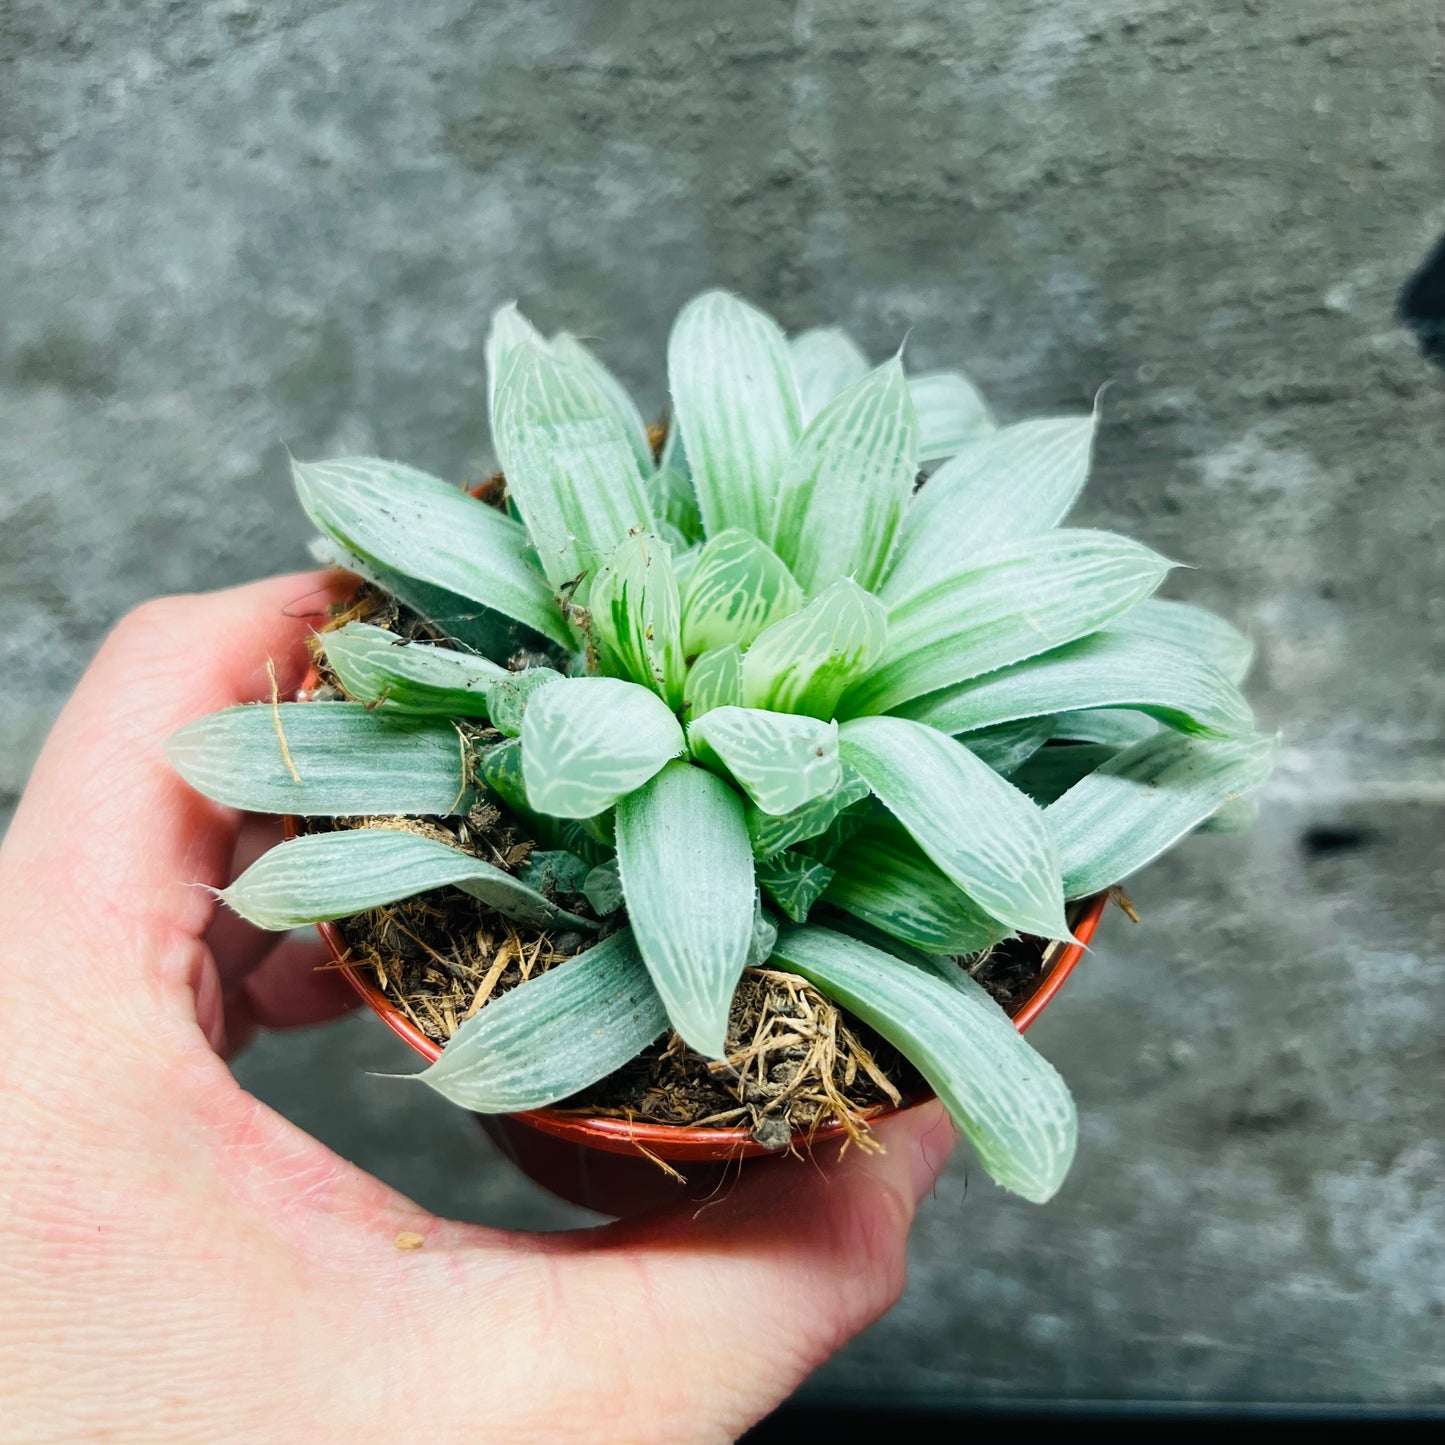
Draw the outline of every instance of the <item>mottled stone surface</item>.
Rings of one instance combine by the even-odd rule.
[[[1445,1395],[1445,1150],[1439,1138],[1445,863],[1445,708],[1441,386],[1393,315],[1396,292],[1441,232],[1437,8],[1424,0],[1317,0],[1309,6],[1109,0],[687,4],[91,3],[17,0],[0,9],[0,575],[5,611],[0,787],[14,798],[49,720],[108,625],[134,601],[300,564],[303,540],[283,456],[373,450],[458,478],[487,467],[481,339],[490,307],[517,296],[542,324],[582,331],[655,408],[668,320],[681,300],[710,282],[738,288],[794,327],[837,318],[882,356],[907,332],[914,365],[967,364],[1006,417],[1083,405],[1110,380],[1097,477],[1078,520],[1124,529],[1197,568],[1170,584],[1249,626],[1261,645],[1252,695],[1286,746],[1258,833],[1193,842],[1139,880],[1140,928],[1118,916],[1034,1037],[1074,1083],[1084,1120],[1080,1163],[1059,1201],[1041,1211],[1003,1197],[960,1157],[923,1217],[907,1300],[814,1383],[917,1395],[1435,1401]],[[436,1102],[360,1072],[399,1062],[381,1030],[360,1018],[330,1032],[259,1042],[238,1066],[254,1090],[429,1204],[499,1221],[568,1220],[485,1154],[470,1123]]]

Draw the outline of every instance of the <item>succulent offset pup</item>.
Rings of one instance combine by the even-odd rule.
[[[523,869],[483,861],[424,828],[348,827],[309,833],[275,847],[222,894],[233,909],[266,929],[337,919],[443,887],[458,888],[522,927],[580,933],[590,945],[481,1007],[420,1077],[467,1109],[500,1114],[550,1105],[614,1072],[670,1028],[702,1056],[722,1057],[732,997],[745,968],[770,959],[870,1026],[919,1069],[998,1183],[1038,1202],[1057,1191],[1076,1149],[1076,1114],[1064,1084],[958,961],[1016,935],[1068,940],[1067,903],[1106,890],[1198,827],[1238,823],[1273,756],[1239,691],[1251,644],[1229,624],[1191,605],[1151,599],[1172,564],[1126,537],[1060,526],[1085,482],[1097,417],[1047,418],[1001,427],[961,375],[906,376],[899,356],[873,369],[842,331],[814,330],[789,341],[771,319],[733,296],[712,291],[679,314],[667,353],[674,422],[659,455],[623,386],[571,335],[544,338],[511,306],[496,313],[487,344],[492,436],[507,492],[506,512],[413,468],[369,458],[294,464],[298,498],[321,535],[317,556],[355,572],[431,625],[433,643],[352,621],[320,638],[345,700],[234,707],[184,728],[169,744],[174,765],[200,791],[236,807],[324,819],[449,817],[489,799],[537,845]],[[586,913],[563,909],[558,893],[588,900]]]

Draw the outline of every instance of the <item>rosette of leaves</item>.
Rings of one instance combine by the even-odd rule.
[[[789,340],[770,318],[732,295],[712,291],[680,312],[667,348],[673,424],[657,457],[640,413],[618,380],[572,335],[542,336],[511,306],[495,315],[486,347],[492,439],[508,487],[505,511],[412,467],[367,457],[293,465],[298,499],[320,534],[317,555],[356,572],[429,622],[443,642],[420,643],[356,622],[322,635],[327,660],[350,700],[238,707],[187,726],[169,745],[176,767],[202,792],[239,808],[317,817],[461,814],[485,791],[524,825],[541,850],[519,876],[420,834],[375,828],[316,832],[275,847],[223,893],[235,910],[270,929],[341,917],[443,886],[459,887],[528,928],[585,931],[593,946],[485,1006],[420,1077],[468,1109],[503,1112],[546,1106],[611,1073],[670,1027],[703,1056],[722,1055],[730,1003],[744,967],[772,957],[871,1026],[918,1066],[998,1183],[1038,1201],[1057,1190],[1075,1150],[1075,1112],[1065,1085],[956,960],[1016,934],[1068,939],[1067,904],[1113,885],[1208,820],[1237,821],[1238,798],[1265,778],[1272,754],[1238,689],[1251,647],[1229,624],[1193,606],[1152,598],[1172,563],[1132,539],[1064,524],[1087,475],[1097,416],[1051,417],[1002,426],[961,374],[907,375],[898,356],[874,368],[842,331],[817,329]],[[560,909],[544,871],[585,893],[602,924]]]

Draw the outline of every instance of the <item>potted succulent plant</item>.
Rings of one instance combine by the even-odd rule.
[[[458,1104],[615,1150],[639,1145],[668,1160],[786,1147],[823,1131],[865,1144],[869,1116],[935,1091],[996,1181],[1034,1201],[1055,1193],[1075,1152],[1071,1096],[998,999],[1031,1018],[1077,956],[1111,886],[1204,823],[1227,824],[1272,763],[1238,688],[1251,648],[1235,629],[1199,608],[1151,598],[1172,564],[1129,538],[1059,526],[1086,480],[1097,416],[1050,418],[1001,427],[959,374],[907,377],[898,356],[873,369],[843,332],[819,329],[792,339],[741,299],[713,291],[682,310],[668,346],[673,426],[649,430],[617,379],[571,335],[545,339],[511,306],[495,315],[487,345],[491,424],[501,475],[470,493],[408,467],[371,458],[294,464],[297,495],[321,535],[316,554],[364,579],[355,603],[317,638],[317,673],[302,699],[234,708],[185,727],[169,744],[175,767],[218,801],[292,817],[294,835],[257,861],[221,896],[262,928],[320,922],[370,1002],[432,1062],[419,1077]]]

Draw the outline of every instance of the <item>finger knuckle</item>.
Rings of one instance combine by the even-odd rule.
[[[142,654],[166,649],[173,640],[178,627],[190,610],[193,600],[183,596],[163,596],[142,602],[123,615],[112,630],[106,642],[106,651]]]

